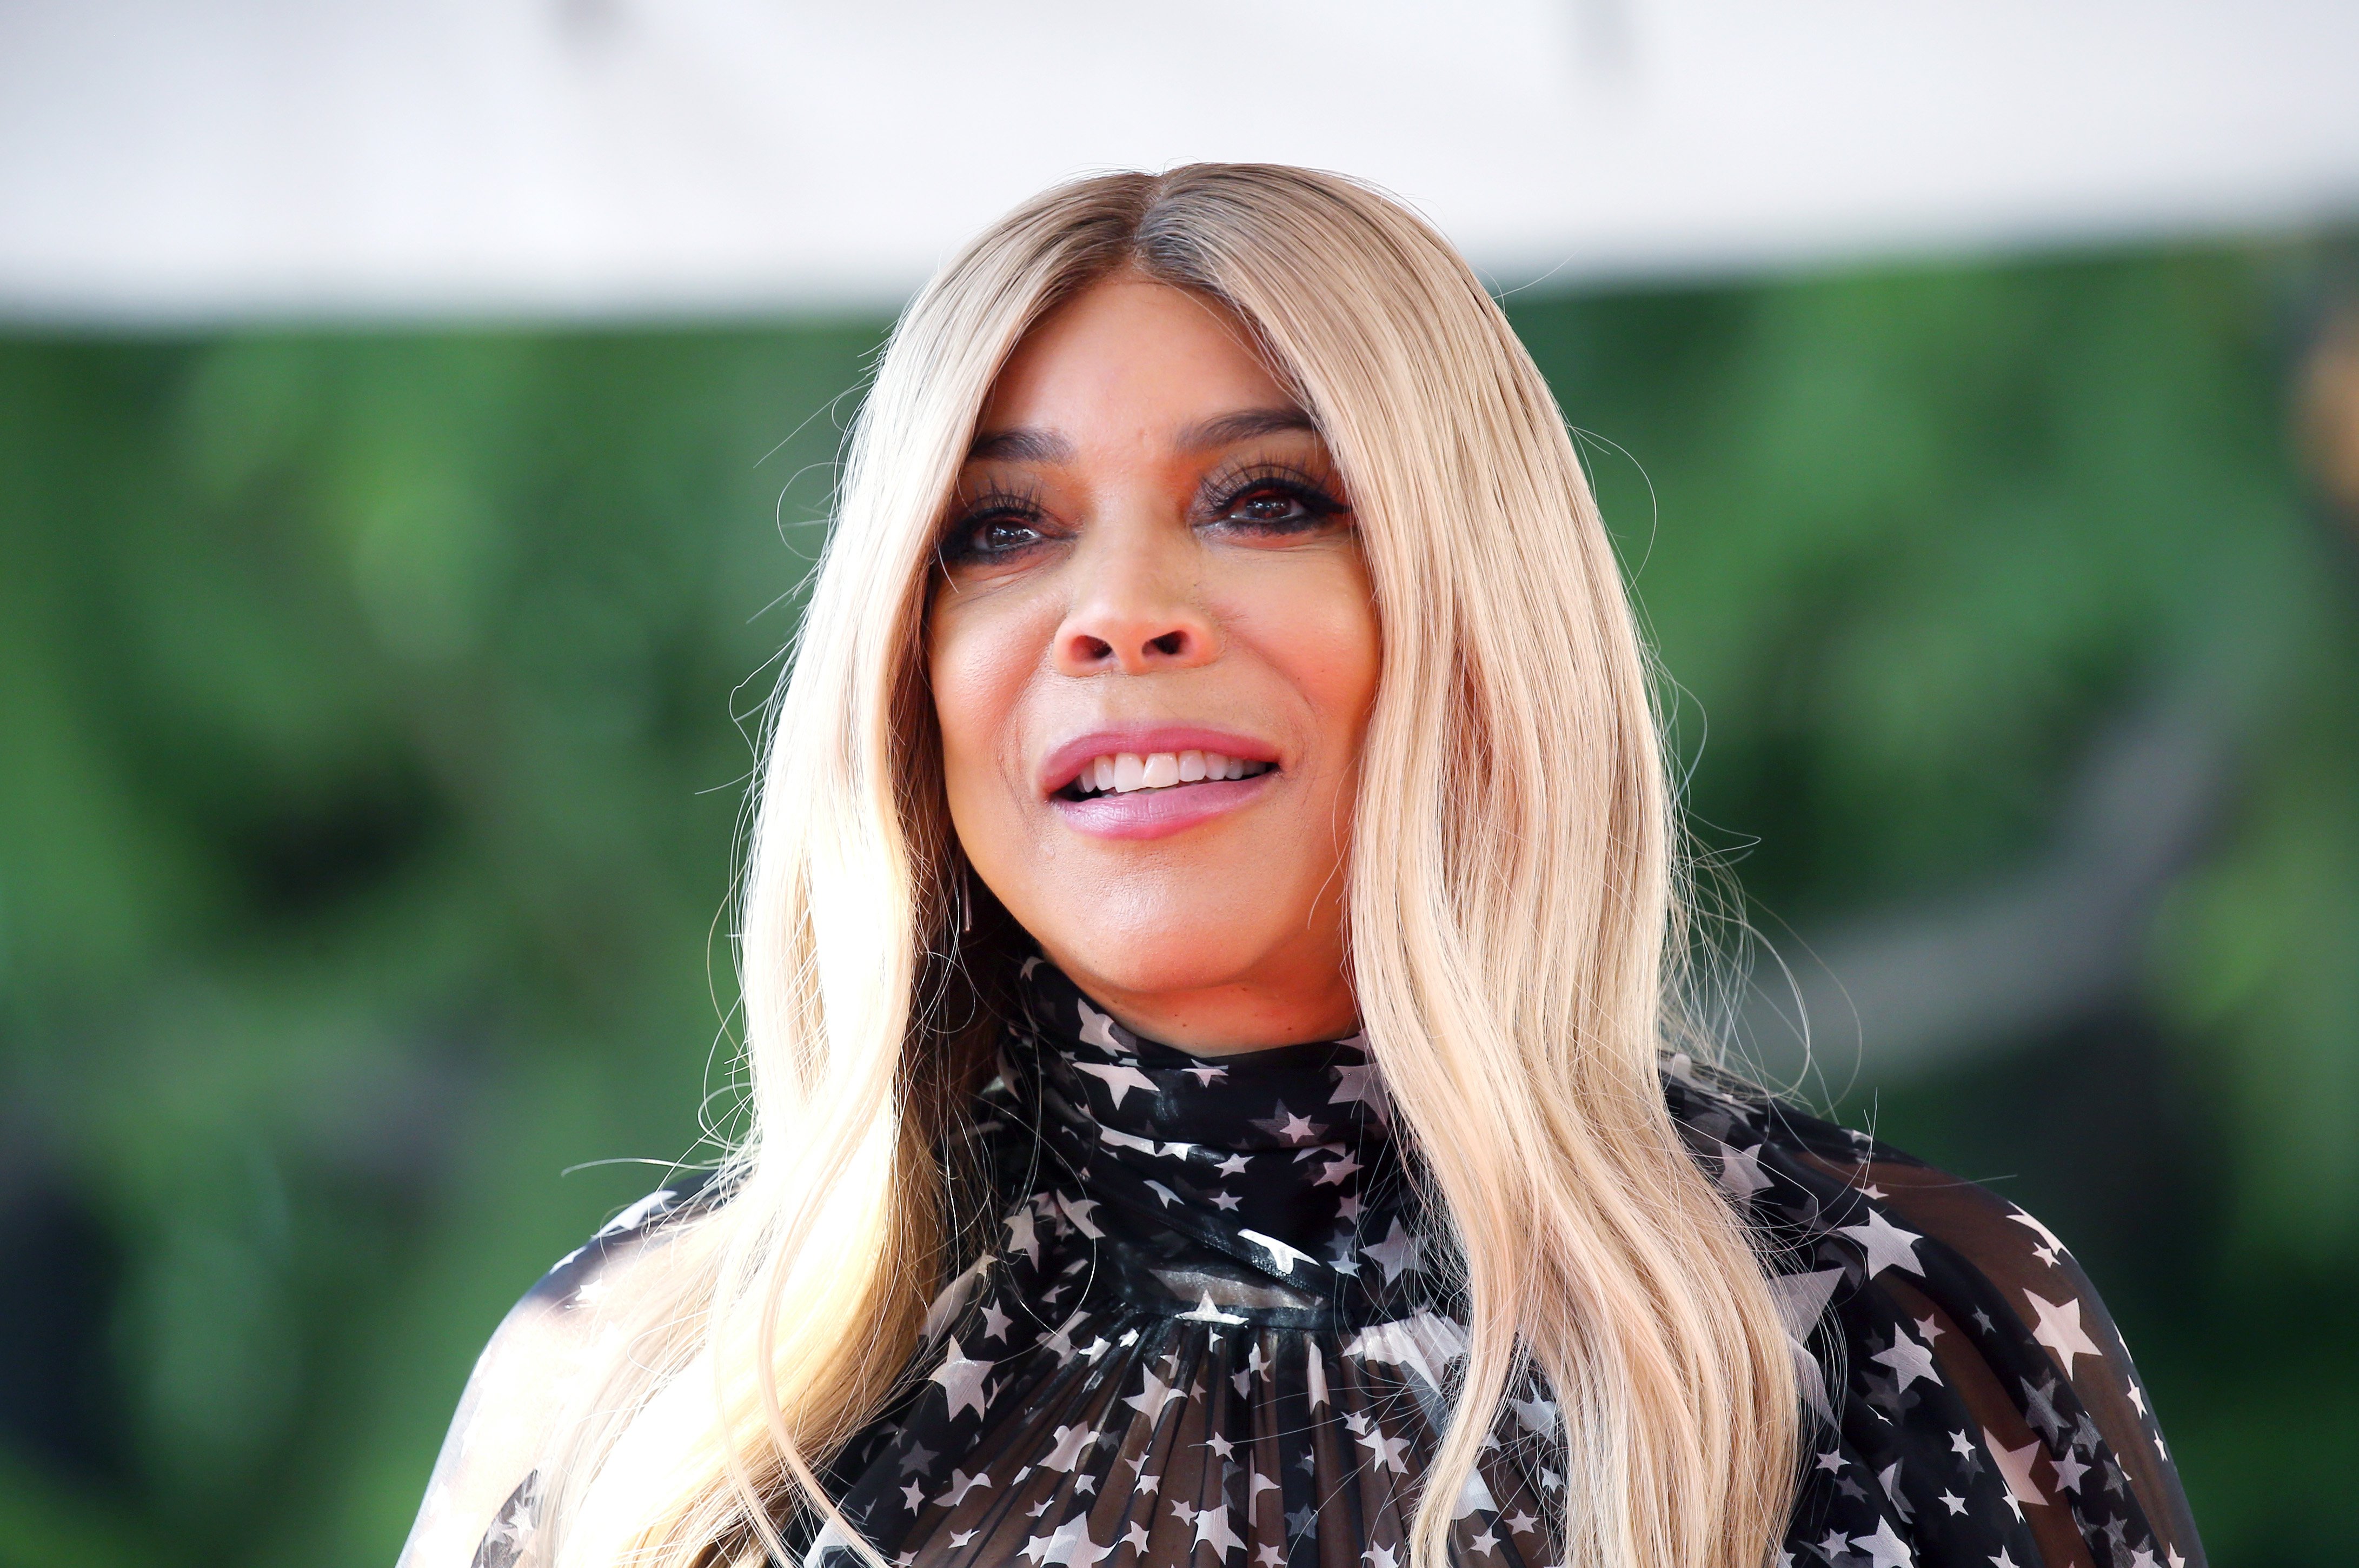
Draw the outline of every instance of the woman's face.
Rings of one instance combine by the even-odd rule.
[[[1349,503],[1324,443],[1231,318],[1189,292],[1121,274],[1068,300],[1027,334],[992,388],[947,516],[929,615],[928,657],[952,822],[975,872],[1058,965],[1132,1029],[1206,1054],[1339,1035],[1356,1026],[1343,964],[1343,881],[1362,737],[1377,681],[1378,626]]]

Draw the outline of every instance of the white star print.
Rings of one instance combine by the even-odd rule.
[[[954,1549],[962,1548],[972,1542],[980,1530],[970,1530],[952,1533],[948,1543]]]
[[[1364,1168],[1347,1152],[1327,1164],[1314,1179],[1313,1185],[1341,1184],[1351,1175]]]
[[[1039,1244],[1036,1230],[1034,1214],[1029,1207],[1020,1206],[1005,1220],[1009,1235],[1009,1248],[1020,1252],[1037,1265],[1039,1260]]]
[[[1409,1233],[1397,1216],[1392,1223],[1390,1233],[1383,1242],[1361,1247],[1360,1251],[1383,1266],[1386,1284],[1395,1281],[1402,1272],[1419,1268],[1423,1241]]]
[[[1394,1552],[1386,1547],[1372,1545],[1363,1553],[1371,1568],[1396,1568]]]
[[[2079,1460],[2076,1455],[2068,1451],[2060,1457],[2051,1456],[2051,1464],[2056,1472],[2059,1485],[2062,1489],[2077,1492],[2082,1480],[2091,1468]]]
[[[1133,1521],[1121,1544],[1131,1548],[1134,1552],[1143,1553],[1147,1549],[1148,1542],[1147,1531],[1142,1523]]]
[[[1123,1401],[1151,1420],[1155,1419],[1169,1403],[1185,1397],[1183,1389],[1166,1383],[1149,1368],[1142,1371],[1144,1385],[1140,1393]]]
[[[1086,1424],[1060,1425],[1054,1434],[1050,1453],[1039,1461],[1041,1466],[1070,1473],[1078,1466],[1082,1452],[1093,1442],[1094,1429]]]
[[[1203,1293],[1198,1306],[1185,1312],[1174,1314],[1180,1319],[1198,1322],[1239,1324],[1247,1321],[1244,1316],[1223,1312],[1213,1303],[1207,1289]]]
[[[1279,1240],[1251,1229],[1241,1229],[1237,1235],[1263,1248],[1270,1254],[1275,1266],[1290,1277],[1298,1262],[1316,1262],[1313,1256]]]
[[[1721,1172],[1718,1183],[1730,1197],[1740,1204],[1749,1203],[1755,1194],[1768,1188],[1772,1182],[1759,1169],[1760,1146],[1742,1150],[1723,1142],[1720,1147]]]
[[[1488,1529],[1470,1540],[1472,1550],[1487,1554],[1495,1553],[1499,1540]]]
[[[2042,1260],[2053,1265],[2055,1254],[2070,1251],[2061,1240],[2045,1225],[2028,1213],[2019,1208],[2014,1208],[2007,1217],[2011,1220],[2025,1226],[2039,1237],[2043,1246],[2034,1250],[2044,1255]]]
[[[1233,1153],[1213,1167],[1221,1175],[1229,1176],[1244,1173],[1249,1165],[1249,1157]]]
[[[1953,1515],[1962,1515],[1965,1510],[1965,1505],[1962,1499],[1945,1490],[1937,1499]]]
[[[1003,1337],[1012,1320],[1009,1313],[1004,1312],[995,1301],[986,1303],[984,1313],[984,1339],[995,1339]]]
[[[1097,1011],[1084,999],[1078,1002],[1082,1023],[1080,1037],[1082,1043],[1098,1047],[1114,1053],[1126,1055],[1130,1053],[1113,1032],[1113,1021],[1110,1016]]]
[[[1235,1532],[1226,1506],[1206,1508],[1195,1518],[1194,1528],[1196,1543],[1211,1545],[1217,1554],[1223,1557],[1231,1551],[1246,1544]]]
[[[1227,1076],[1227,1069],[1216,1067],[1198,1067],[1182,1070],[1188,1074],[1198,1078],[1201,1085],[1207,1087]]]
[[[1215,1206],[1225,1212],[1236,1209],[1242,1202],[1238,1196],[1223,1192],[1216,1192],[1212,1196],[1212,1201]]]
[[[1533,1532],[1538,1521],[1527,1512],[1519,1511],[1506,1521],[1507,1527],[1515,1534],[1528,1534]]]
[[[1332,1106],[1357,1102],[1368,1105],[1380,1122],[1389,1122],[1389,1105],[1378,1069],[1372,1064],[1339,1064],[1332,1069],[1337,1076],[1338,1085],[1329,1103]]]
[[[1388,1469],[1404,1474],[1407,1468],[1402,1458],[1408,1444],[1406,1439],[1388,1437],[1378,1428],[1371,1426],[1369,1430],[1360,1434],[1356,1440],[1372,1452],[1374,1466],[1380,1470]]]
[[[1113,1545],[1098,1546],[1088,1537],[1087,1518],[1083,1516],[1071,1520],[1047,1536],[1032,1538],[1022,1550],[1022,1555],[1037,1564],[1060,1563],[1074,1568],[1089,1568],[1114,1550]]]
[[[1852,1538],[1849,1544],[1854,1548],[1867,1552],[1871,1559],[1871,1568],[1910,1568],[1914,1558],[1907,1543],[1893,1531],[1889,1519],[1879,1519],[1876,1531],[1871,1535]]]
[[[1099,1206],[1096,1200],[1071,1198],[1059,1192],[1056,1202],[1067,1219],[1085,1236],[1093,1240],[1101,1239],[1103,1234],[1089,1217],[1091,1212]]]
[[[2018,1449],[2007,1449],[1993,1436],[1989,1445],[1989,1453],[2007,1488],[2012,1502],[2047,1506],[2049,1501],[2040,1491],[2032,1475],[2032,1463],[2044,1451],[2037,1439]]]
[[[954,1508],[961,1504],[971,1490],[990,1487],[993,1484],[986,1473],[979,1472],[971,1477],[954,1468],[950,1487],[943,1499],[946,1504]]]
[[[2072,1298],[2060,1303],[2050,1302],[2037,1294],[2027,1290],[2024,1297],[2033,1307],[2039,1320],[2031,1335],[2056,1355],[2070,1377],[2074,1358],[2082,1354],[2101,1358],[2102,1353],[2082,1329],[2081,1322],[2081,1301]]]
[[[1512,1399],[1508,1401],[1519,1422],[1528,1431],[1544,1438],[1552,1437],[1555,1432],[1559,1409],[1553,1402],[1540,1397],[1526,1401]]]
[[[1936,1370],[1933,1357],[1930,1349],[1911,1339],[1904,1333],[1896,1331],[1894,1346],[1874,1356],[1871,1359],[1892,1367],[1898,1376],[1898,1388],[1904,1391],[1919,1379],[1928,1380],[1939,1386],[1942,1380]]]
[[[966,1358],[956,1339],[949,1340],[945,1361],[929,1378],[944,1388],[948,1412],[952,1417],[970,1407],[979,1415],[984,1410],[984,1386],[994,1363]]]
[[[1854,1239],[1865,1256],[1867,1276],[1871,1279],[1886,1268],[1899,1267],[1909,1273],[1923,1277],[1913,1246],[1923,1237],[1893,1225],[1878,1211],[1869,1210],[1865,1225],[1838,1227],[1838,1233]]]
[[[1913,1320],[1919,1336],[1930,1346],[1945,1331],[1933,1316],[1921,1320]]]
[[[1113,1105],[1119,1109],[1127,1092],[1135,1088],[1144,1090],[1151,1094],[1157,1092],[1154,1081],[1135,1067],[1120,1064],[1111,1065],[1075,1062],[1073,1065],[1077,1071],[1100,1079],[1107,1084]]]
[[[1282,1552],[1275,1542],[1265,1542],[1256,1552],[1256,1568],[1283,1568],[1285,1560]]]

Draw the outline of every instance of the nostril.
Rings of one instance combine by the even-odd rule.
[[[1153,650],[1166,656],[1177,656],[1184,650],[1186,640],[1185,633],[1179,631],[1174,631],[1150,640],[1147,646]]]

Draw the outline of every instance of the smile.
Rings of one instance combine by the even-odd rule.
[[[1101,755],[1083,764],[1076,777],[1058,793],[1059,798],[1074,800],[1251,778],[1272,770],[1273,763],[1234,757],[1216,751],[1190,749],[1182,751],[1124,752]]]

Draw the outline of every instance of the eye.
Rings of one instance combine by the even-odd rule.
[[[1266,472],[1240,476],[1223,488],[1226,497],[1212,509],[1216,522],[1248,533],[1279,535],[1306,532],[1324,527],[1348,512],[1348,508],[1323,486],[1305,474]]]
[[[1047,540],[1037,509],[1026,503],[987,499],[962,514],[946,528],[937,550],[944,567],[997,562],[1020,555]]]

